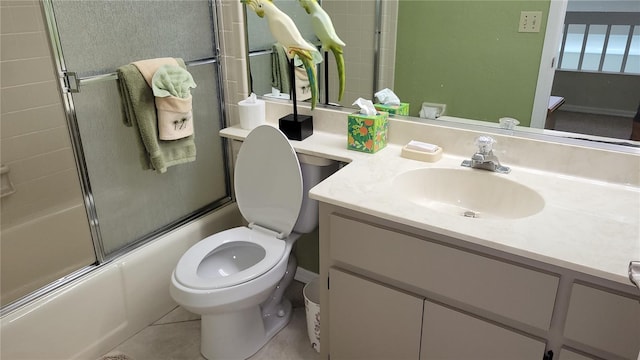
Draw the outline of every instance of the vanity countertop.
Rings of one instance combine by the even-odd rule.
[[[629,261],[640,258],[640,190],[634,187],[612,184],[515,167],[508,175],[493,173],[495,177],[504,177],[537,191],[545,201],[545,209],[534,215],[517,219],[494,219],[470,218],[429,209],[405,200],[393,186],[393,180],[398,174],[418,168],[439,168],[462,169],[466,171],[484,171],[460,167],[463,157],[445,156],[435,164],[410,160],[400,157],[401,147],[397,145],[390,145],[369,159],[355,160],[338,172],[312,189],[309,194],[314,199],[372,215],[402,224],[455,238],[475,244],[555,265],[613,281],[629,284],[627,269]]]
[[[374,155],[346,150],[346,135],[316,130],[312,136],[302,141],[290,141],[297,152],[350,163],[309,191],[311,198],[420,229],[451,237],[474,244],[558,266],[630,286],[627,269],[630,260],[640,260],[640,188],[636,186],[612,183],[592,179],[506,164],[513,169],[508,175],[492,173],[493,176],[504,177],[533,189],[545,199],[545,209],[534,215],[517,219],[470,218],[434,210],[415,204],[403,198],[393,186],[393,179],[399,174],[419,168],[467,169],[464,171],[485,171],[460,167],[463,157],[446,153],[439,162],[431,163],[411,160],[401,157],[401,145],[391,143]],[[230,127],[220,131],[222,136],[242,141],[249,132],[238,127]]]

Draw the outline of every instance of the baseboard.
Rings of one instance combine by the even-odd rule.
[[[631,118],[635,117],[635,112],[633,111],[614,109],[600,108],[575,105],[568,104],[564,103],[559,110],[564,111],[595,114],[600,115],[604,115],[617,116]]]
[[[297,267],[296,273],[294,277],[295,280],[306,284],[307,283],[313,280],[319,276],[318,274],[300,267]]]

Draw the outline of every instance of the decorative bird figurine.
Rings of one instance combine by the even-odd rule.
[[[247,5],[261,18],[266,17],[269,28],[276,41],[286,49],[287,57],[291,60],[297,55],[302,62],[309,79],[311,91],[311,110],[315,108],[318,97],[318,88],[315,63],[313,54],[319,51],[304,39],[292,19],[273,4],[272,0],[241,0],[241,2]]]
[[[346,79],[345,78],[345,69],[343,53],[343,48],[346,44],[338,37],[330,17],[318,3],[317,0],[298,0],[300,4],[312,18],[312,27],[316,35],[321,42],[323,51],[331,50],[336,60],[339,79],[339,90],[338,101],[342,100],[344,92]]]

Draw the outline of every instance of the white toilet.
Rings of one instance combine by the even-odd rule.
[[[250,225],[231,229],[210,236],[193,245],[180,259],[172,275],[170,293],[174,300],[184,308],[201,316],[201,354],[208,359],[245,359],[254,354],[288,323],[291,313],[291,303],[283,296],[283,292],[292,280],[297,266],[295,258],[289,254],[300,233],[310,232],[316,227],[318,219],[317,202],[307,198],[308,190],[338,169],[337,163],[320,158],[300,156],[300,160],[284,134],[274,127],[263,125],[252,130],[245,140],[237,156],[234,185],[239,210]]]

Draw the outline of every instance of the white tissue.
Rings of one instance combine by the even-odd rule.
[[[250,130],[266,122],[265,103],[263,100],[257,99],[256,94],[252,93],[247,99],[238,102],[238,106],[240,123],[241,128],[245,129]]]
[[[365,115],[372,116],[377,114],[377,112],[371,100],[363,99],[364,98],[359,98],[351,105],[358,105],[360,108],[360,114]]]
[[[381,103],[387,105],[400,105],[401,103],[399,97],[391,90],[387,88],[385,88],[375,93],[374,95],[378,100]]]
[[[422,152],[433,153],[437,151],[439,147],[437,145],[418,141],[412,140],[406,145],[407,150],[408,149],[409,149]]]

